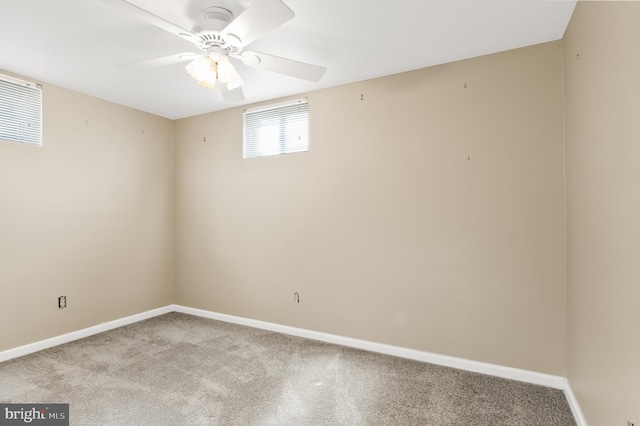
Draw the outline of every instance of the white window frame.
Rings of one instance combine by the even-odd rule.
[[[308,98],[296,99],[296,100],[247,109],[243,112],[243,159],[294,153],[305,152],[309,151],[309,125]]]
[[[37,84],[13,77],[0,74],[0,140],[42,146],[42,86]]]

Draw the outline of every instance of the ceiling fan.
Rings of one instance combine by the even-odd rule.
[[[259,52],[242,50],[248,45],[270,31],[280,26],[294,17],[295,13],[280,0],[256,0],[236,17],[228,8],[217,6],[209,6],[203,10],[203,19],[195,23],[189,32],[184,29],[126,0],[101,0],[156,26],[191,42],[198,48],[199,53],[189,52],[138,62],[153,65],[165,65],[191,60],[185,69],[201,86],[211,89],[219,87],[226,102],[240,102],[245,99],[241,87],[243,82],[231,60],[240,61],[247,65],[315,82],[319,81],[327,69],[323,67]]]

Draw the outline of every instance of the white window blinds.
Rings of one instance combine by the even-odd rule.
[[[0,140],[4,140],[32,144],[40,146],[42,141],[42,91],[39,85],[11,77],[0,75]]]
[[[258,108],[249,109],[244,112],[244,158],[250,158],[308,151],[309,140],[308,129],[308,102],[305,98],[293,102]]]

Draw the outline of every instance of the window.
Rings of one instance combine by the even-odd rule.
[[[5,140],[42,146],[42,124],[41,120],[42,100],[42,91],[41,86],[12,77],[0,75],[0,140]]]
[[[305,98],[293,102],[250,109],[244,111],[244,149],[243,158],[251,158],[308,151],[309,140],[308,133],[308,102]]]

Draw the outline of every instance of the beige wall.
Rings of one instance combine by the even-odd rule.
[[[42,148],[0,140],[0,333],[0,351],[169,304],[173,299],[173,272],[172,121],[46,84],[43,89],[44,144]],[[57,297],[67,295],[68,307],[58,311]]]
[[[560,43],[551,43],[310,93],[311,148],[308,153],[247,160],[242,160],[242,110],[238,108],[177,121],[175,125],[176,201],[176,302],[187,306],[443,354],[555,374],[565,375],[565,274],[563,158],[563,51]],[[301,304],[292,303],[294,290],[300,292]]]
[[[593,426],[626,425],[628,419],[640,425],[640,318],[638,310],[640,294],[640,168],[637,161],[640,157],[640,49],[640,2],[579,2],[565,37],[566,97],[567,239],[568,327],[568,377],[589,424]]]

